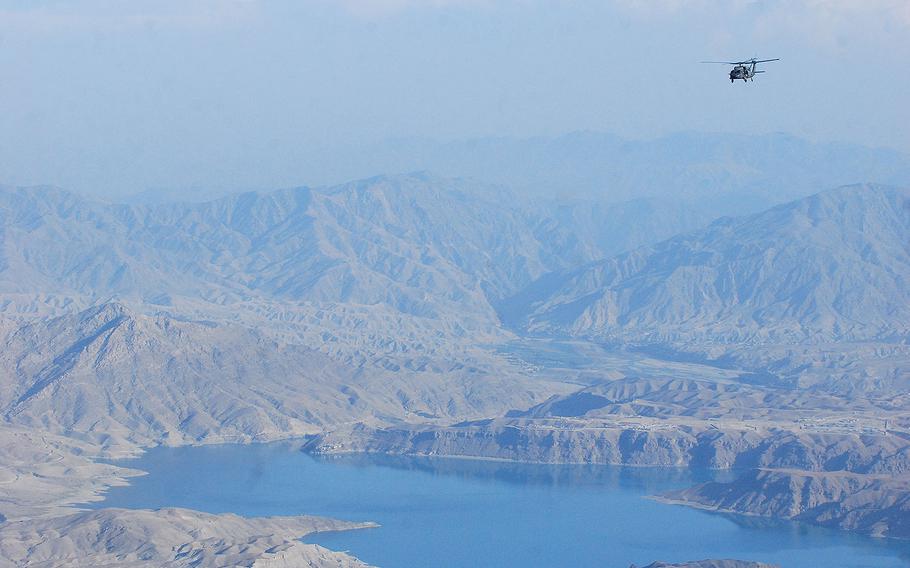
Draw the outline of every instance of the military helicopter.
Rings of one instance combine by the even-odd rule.
[[[774,61],[779,61],[779,58],[764,60],[758,60],[753,58],[749,60],[736,62],[704,61],[700,63],[710,63],[734,65],[733,69],[728,74],[732,84],[736,79],[741,79],[745,82],[750,80],[754,80],[754,75],[765,72],[756,69],[757,64]]]

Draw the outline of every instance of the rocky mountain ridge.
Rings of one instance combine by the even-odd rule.
[[[58,432],[74,432],[105,445],[139,443],[264,440],[313,433],[332,425],[354,420],[380,423],[397,420],[459,419],[486,415],[508,406],[524,406],[557,389],[558,385],[523,383],[517,375],[489,376],[469,367],[457,366],[420,371],[371,367],[369,373],[296,342],[284,341],[242,325],[176,319],[167,315],[139,315],[123,305],[110,302],[72,314],[25,324],[6,336],[0,356],[0,408],[7,423]]]
[[[829,191],[751,216],[718,220],[709,227],[553,277],[535,298],[524,298],[530,313],[525,322],[530,331],[543,334],[569,334],[619,342],[744,343],[869,340],[904,342],[910,334],[910,286],[910,191],[864,185]]]

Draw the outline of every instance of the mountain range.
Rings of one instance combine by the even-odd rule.
[[[734,343],[788,341],[859,341],[876,340],[905,342],[910,333],[910,191],[876,186],[853,186],[825,192],[745,217],[720,219],[704,229],[686,233],[659,243],[557,275],[549,275],[536,286],[535,294],[522,299],[528,309],[526,323],[529,331],[595,337],[612,341],[689,341]]]
[[[332,188],[241,194],[209,202],[133,205],[96,202],[51,187],[0,191],[0,293],[3,339],[0,409],[8,422],[60,432],[79,431],[96,442],[272,438],[288,432],[303,434],[348,421],[391,423],[402,420],[452,421],[502,414],[575,389],[558,377],[528,381],[527,369],[495,349],[517,335],[572,336],[620,346],[720,351],[715,356],[739,357],[743,367],[795,377],[825,374],[828,380],[890,388],[904,384],[910,316],[910,194],[905,190],[867,184],[831,190],[748,216],[720,219],[705,227],[601,260],[614,227],[595,225],[596,209],[550,209],[503,189],[467,181],[415,175],[375,178]],[[656,222],[653,209],[625,205],[610,209],[627,224]],[[801,353],[760,351],[781,344],[803,346]],[[833,352],[820,350],[834,342],[852,342]],[[844,367],[852,359],[876,363]]]
[[[294,541],[313,526],[168,510],[150,513],[116,510],[72,514],[69,508],[138,473],[92,460],[130,455],[151,446],[304,438],[302,450],[326,454],[353,451],[497,458],[523,461],[771,468],[774,474],[747,473],[723,484],[704,484],[664,498],[696,506],[793,518],[877,534],[904,535],[910,351],[910,190],[871,184],[835,188],[752,213],[712,220],[697,191],[683,199],[559,200],[466,179],[411,174],[377,177],[336,186],[244,193],[201,202],[121,203],[93,200],[56,188],[0,188],[0,523],[0,558],[60,559],[73,551],[86,558],[167,557],[172,546],[151,550],[140,537],[123,540],[121,526],[138,526],[151,538],[187,550],[203,526],[223,526],[232,534],[190,546],[202,564],[237,558],[356,566],[356,560]],[[59,547],[41,547],[46,532],[78,536]],[[808,478],[815,506],[800,506]],[[757,196],[779,201],[784,190]]]

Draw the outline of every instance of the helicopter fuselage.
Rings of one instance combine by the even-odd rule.
[[[745,81],[752,79],[755,75],[754,70],[754,66],[751,68],[745,65],[737,65],[730,71],[729,75],[731,82],[732,82],[738,79]]]

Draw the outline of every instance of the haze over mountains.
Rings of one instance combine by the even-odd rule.
[[[553,219],[504,205],[513,199],[499,190],[454,181],[408,176],[376,179],[325,190],[299,189],[237,195],[206,203],[153,206],[109,205],[85,200],[61,190],[37,188],[4,192],[5,291],[13,294],[34,290],[73,295],[116,295],[167,305],[167,296],[198,297],[214,303],[260,298],[288,301],[340,302],[354,304],[386,304],[403,313],[432,316],[457,306],[461,313],[489,313],[486,293],[495,298],[511,293],[540,274],[597,256],[596,244],[582,241]]]
[[[385,173],[427,170],[443,176],[467,177],[508,186],[539,199],[556,196],[616,203],[639,199],[678,204],[697,200],[702,207],[711,207],[715,216],[757,212],[765,207],[842,185],[867,182],[903,185],[910,183],[910,160],[900,152],[851,144],[813,142],[783,133],[753,135],[685,132],[647,140],[633,140],[602,132],[581,131],[560,136],[520,139],[503,137],[444,142],[406,139],[350,148],[326,148],[323,152],[303,157],[311,183],[328,184]]]
[[[351,306],[378,304],[404,314],[435,319],[456,311],[460,322],[496,320],[492,306],[546,273],[568,268],[654,240],[699,223],[700,216],[688,210],[673,211],[641,202],[612,205],[566,204],[557,207],[476,182],[415,175],[377,178],[329,189],[300,189],[241,194],[203,203],[177,203],[153,206],[99,203],[53,188],[8,189],[2,192],[3,235],[0,286],[8,301],[3,310],[47,311],[71,301],[80,306],[111,296],[164,307],[182,298],[217,305],[239,301],[340,303]]]

